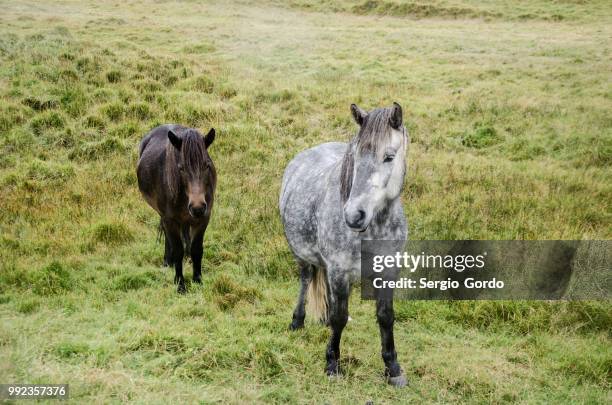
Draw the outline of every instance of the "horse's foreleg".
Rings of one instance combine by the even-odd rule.
[[[394,344],[394,337],[393,333],[394,321],[393,299],[389,299],[377,298],[377,319],[380,330],[382,351],[382,355],[385,365],[385,376],[387,377],[389,384],[400,387],[404,387],[407,383],[406,379],[397,360],[397,355]]]
[[[305,313],[305,297],[310,283],[312,279],[313,271],[313,266],[304,262],[299,261],[300,271],[300,277],[301,285],[299,294],[297,304],[293,313],[292,322],[290,325],[290,329],[292,330],[301,329],[304,325]]]
[[[193,268],[193,282],[197,283],[201,283],[201,267],[203,252],[203,241],[204,231],[199,231],[194,237],[191,243],[191,256]]]
[[[190,226],[188,225],[184,225],[181,230],[181,233],[184,246],[184,255],[186,256],[190,256],[191,254],[191,247]]]
[[[326,351],[326,373],[330,376],[341,374],[339,363],[340,353],[340,344],[342,332],[348,321],[348,302],[350,291],[350,287],[347,281],[337,279],[332,281],[330,287],[332,290],[330,295],[331,299],[330,304],[330,314],[329,323],[332,331]],[[333,274],[333,270],[329,269],[329,274]]]
[[[175,274],[174,283],[177,284],[177,293],[184,293],[186,290],[183,274],[183,262],[184,250],[181,235],[181,230],[179,225],[169,221],[164,221],[164,227],[166,231],[166,238],[169,240],[172,254],[172,258],[175,268]]]

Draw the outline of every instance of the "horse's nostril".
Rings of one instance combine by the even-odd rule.
[[[348,215],[346,215],[346,221],[349,226],[353,228],[361,228],[364,224],[366,216],[366,214],[364,210],[359,209],[355,211],[354,211]]]
[[[361,210],[358,210],[357,217],[358,217],[357,221],[361,223],[364,221],[366,215],[365,211]]]

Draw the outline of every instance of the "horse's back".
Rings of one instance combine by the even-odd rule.
[[[346,150],[347,144],[338,142],[330,142],[321,144],[301,152],[294,157],[287,166],[284,173],[282,184],[279,205],[282,212],[287,199],[295,190],[296,186],[314,188],[318,189],[323,184],[319,181],[328,174],[330,168],[341,160]]]
[[[172,124],[165,124],[154,128],[145,135],[141,141],[139,147],[139,158],[141,158],[145,150],[147,150],[147,153],[154,152],[158,153],[163,150],[165,150],[168,140],[168,131],[171,130],[175,131],[176,130],[184,127],[178,125]]]
[[[148,132],[141,141],[139,147],[139,158],[137,168],[137,174],[139,181],[139,186],[144,185],[140,183],[154,181],[155,176],[159,171],[159,167],[163,165],[166,147],[168,140],[167,136],[168,130],[172,127],[169,125],[163,125],[155,128]]]
[[[137,166],[137,170],[138,186],[146,201],[155,209],[159,212],[161,206],[159,199],[163,197],[163,179],[164,173],[166,148],[168,141],[168,130],[180,128],[180,126],[171,124],[165,124],[157,127],[153,129],[144,136],[139,145],[139,158]]]
[[[295,255],[302,260],[317,265],[321,265],[321,257],[317,247],[317,228],[316,213],[317,207],[322,201],[327,190],[331,189],[328,183],[334,179],[336,171],[339,177],[339,165],[348,144],[335,142],[322,144],[299,153],[287,166],[283,178],[279,201],[279,205],[281,217],[288,242]]]

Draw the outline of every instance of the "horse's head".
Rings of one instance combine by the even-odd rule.
[[[408,141],[407,131],[403,125],[402,108],[397,102],[391,108],[382,108],[367,112],[352,103],[351,110],[354,119],[360,127],[358,134],[350,143],[342,164],[341,193],[344,206],[344,218],[347,224],[352,230],[359,231],[366,230],[373,218],[392,201],[399,197],[403,186],[405,171],[405,160]]]
[[[213,142],[215,138],[215,130],[213,127],[204,137],[196,129],[187,129],[179,135],[171,130],[168,131],[168,137],[171,144],[178,153],[174,154],[176,161],[176,179],[172,182],[175,184],[180,184],[176,191],[186,193],[187,201],[187,208],[191,216],[195,218],[202,217],[207,213],[209,201],[212,195],[213,185],[209,183],[214,180],[211,174],[212,166],[212,162],[208,154],[207,149]]]

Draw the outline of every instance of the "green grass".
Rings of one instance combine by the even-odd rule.
[[[413,239],[609,239],[611,235],[612,91],[610,55],[611,17],[606,2],[556,1],[354,1],[234,2],[141,2],[118,6],[112,2],[2,2],[0,34],[0,382],[71,383],[70,396],[77,401],[114,402],[365,402],[609,402],[612,382],[611,309],[610,302],[403,302],[397,304],[396,342],[401,363],[412,385],[399,391],[384,384],[373,302],[361,301],[357,290],[350,302],[351,321],[343,338],[344,378],[330,381],[323,374],[327,328],[313,323],[294,333],[287,331],[298,286],[295,266],[285,241],[276,208],[283,167],[299,151],[325,141],[348,139],[355,130],[348,110],[351,102],[367,109],[400,101],[412,141],[403,199]],[[219,172],[217,200],[205,244],[203,286],[189,285],[186,296],[176,295],[172,271],[162,268],[163,245],[156,242],[157,217],[138,194],[135,176],[137,144],[146,130],[170,121],[205,129],[216,127],[218,136],[210,151]]]
[[[612,17],[608,1],[562,0],[517,0],[513,1],[493,0],[377,0],[341,0],[337,1],[321,0],[291,0],[287,2],[276,2],[280,4],[287,3],[294,7],[307,10],[345,12],[363,15],[384,15],[417,19],[425,18],[460,19],[506,20],[515,21],[537,20],[554,22],[565,21],[590,21],[598,19]]]

